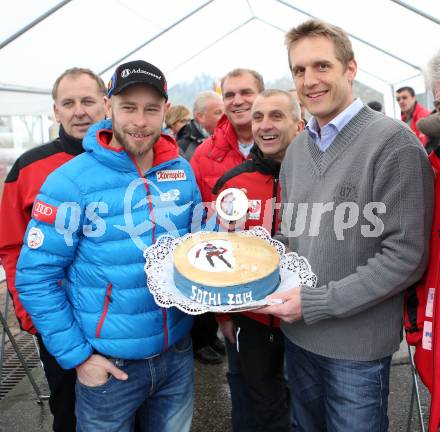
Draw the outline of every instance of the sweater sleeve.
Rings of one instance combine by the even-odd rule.
[[[286,171],[285,164],[286,163],[282,163],[279,176],[279,182],[281,193],[281,204],[280,209],[278,213],[278,217],[279,221],[277,230],[273,238],[279,241],[285,245],[287,252],[290,251],[289,246],[289,242],[288,238],[285,234],[286,232],[286,228],[284,224],[283,226],[283,221],[282,217],[284,210],[284,203],[288,201],[285,184],[286,186],[285,169]]]
[[[20,299],[43,338],[45,345],[61,366],[67,369],[77,366],[90,356],[92,349],[75,319],[72,306],[68,300],[66,290],[63,285],[67,269],[73,261],[79,240],[82,221],[81,193],[71,180],[57,170],[49,176],[36,199],[42,203],[42,208],[52,210],[39,214],[35,210],[27,229],[17,267],[16,284]],[[47,217],[47,212],[56,215],[53,219]]]
[[[301,287],[301,300],[304,320],[308,325],[330,317],[347,317],[358,313],[384,301],[402,291],[420,279],[427,265],[429,241],[432,220],[433,204],[433,172],[423,148],[408,131],[400,131],[390,140],[402,140],[408,144],[396,146],[390,145],[386,147],[390,150],[377,167],[374,179],[373,194],[374,201],[385,204],[386,212],[380,215],[383,223],[380,252],[369,258],[366,263],[357,267],[355,272],[342,279],[315,288]]]

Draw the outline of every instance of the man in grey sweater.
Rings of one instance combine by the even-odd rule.
[[[282,193],[282,234],[290,249],[307,258],[318,279],[317,287],[297,287],[272,297],[283,298],[283,304],[266,307],[259,311],[279,316],[283,321],[282,328],[286,336],[286,359],[293,408],[299,431],[378,432],[388,430],[387,404],[391,355],[398,349],[402,333],[403,290],[421,278],[427,262],[433,203],[433,174],[423,147],[408,127],[368,108],[360,100],[353,97],[352,83],[356,75],[357,65],[348,35],[340,28],[317,20],[310,20],[291,30],[286,37],[290,66],[299,96],[308,111],[313,115],[305,130],[288,149],[280,174]]]

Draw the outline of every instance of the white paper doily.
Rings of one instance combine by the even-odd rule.
[[[145,270],[149,290],[160,307],[176,307],[186,313],[196,315],[208,312],[216,312],[221,313],[248,310],[267,305],[267,300],[261,300],[239,305],[225,305],[217,306],[200,304],[191,300],[179,291],[174,282],[173,275],[173,253],[176,247],[185,240],[203,233],[203,231],[196,233],[191,233],[178,238],[167,235],[160,236],[156,243],[145,250],[144,257],[146,261]],[[312,271],[307,259],[299,256],[293,252],[285,253],[285,246],[277,240],[272,239],[266,229],[262,227],[254,227],[248,230],[236,232],[238,235],[259,237],[274,246],[280,255],[280,275],[281,281],[279,287],[273,292],[278,293],[296,286],[304,286],[316,287],[317,277]]]

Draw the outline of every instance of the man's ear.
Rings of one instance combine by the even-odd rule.
[[[203,120],[203,114],[199,112],[195,113],[194,114],[194,118],[197,122],[197,123],[201,124],[201,123]]]
[[[353,59],[348,63],[346,73],[347,71],[347,77],[352,84],[356,76],[357,70],[357,63],[355,59]]]
[[[301,119],[297,124],[297,132],[299,133],[303,131],[305,126],[304,120]]]
[[[104,102],[105,112],[106,118],[112,118],[112,105],[111,98],[109,98],[106,96],[104,96]]]
[[[54,102],[53,107],[54,116],[57,122],[60,123],[58,109],[56,103],[55,104]]]

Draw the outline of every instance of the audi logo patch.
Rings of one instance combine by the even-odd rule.
[[[56,219],[57,207],[50,205],[39,200],[36,200],[33,207],[32,216],[36,220],[50,224],[54,224]]]

